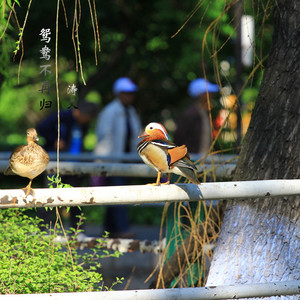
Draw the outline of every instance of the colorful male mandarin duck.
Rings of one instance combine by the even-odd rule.
[[[186,177],[190,181],[195,184],[200,184],[196,174],[197,170],[193,163],[190,161],[186,145],[177,146],[172,142],[168,140],[168,135],[166,130],[162,124],[153,122],[146,126],[145,131],[139,138],[143,138],[138,145],[137,150],[143,161],[158,172],[156,183],[153,185],[160,185],[161,173],[168,173],[168,181],[164,184],[169,184],[170,182],[171,173]]]
[[[23,145],[16,148],[11,155],[9,160],[10,164],[4,173],[6,175],[11,175],[16,174],[20,176],[29,178],[30,180],[28,185],[23,189],[26,195],[34,194],[32,187],[31,189],[32,180],[43,172],[46,168],[49,162],[49,157],[46,151],[40,146],[35,142],[39,140],[36,130],[33,128],[31,128],[26,131],[28,145]]]

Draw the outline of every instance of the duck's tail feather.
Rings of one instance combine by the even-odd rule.
[[[4,175],[15,175],[11,168],[10,167],[9,165],[8,168],[4,171]]]

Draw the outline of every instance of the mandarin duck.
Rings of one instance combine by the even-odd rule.
[[[34,194],[32,187],[31,189],[32,180],[43,172],[46,168],[49,162],[49,157],[46,151],[40,146],[35,142],[39,140],[36,130],[33,128],[31,128],[26,131],[27,141],[28,144],[17,147],[10,156],[9,161],[10,162],[8,167],[4,173],[6,175],[11,175],[16,174],[22,177],[26,177],[30,180],[28,185],[23,189],[27,197],[30,194]]]
[[[176,146],[173,142],[169,141],[167,132],[163,125],[159,123],[152,122],[146,126],[144,133],[137,138],[144,138],[138,143],[137,150],[144,163],[146,164],[158,172],[156,183],[153,185],[160,185],[161,173],[168,173],[168,180],[163,184],[169,184],[170,182],[171,173],[186,177],[190,181],[195,184],[200,184],[200,183],[197,177],[197,169],[190,159],[185,145],[180,146]]]

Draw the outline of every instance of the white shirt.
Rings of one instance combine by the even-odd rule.
[[[119,154],[124,153],[125,149],[127,128],[126,121],[126,113],[125,108],[121,102],[118,98],[116,98],[106,106],[104,108],[99,114],[96,129],[97,138],[98,142],[94,152],[98,155]],[[135,152],[138,142],[138,136],[141,132],[141,123],[139,118],[134,107],[129,105],[128,109],[131,132],[130,148],[130,152]]]

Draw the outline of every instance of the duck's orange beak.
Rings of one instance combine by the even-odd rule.
[[[138,136],[138,138],[141,138],[149,136],[149,133],[148,135],[145,131],[144,133]]]

